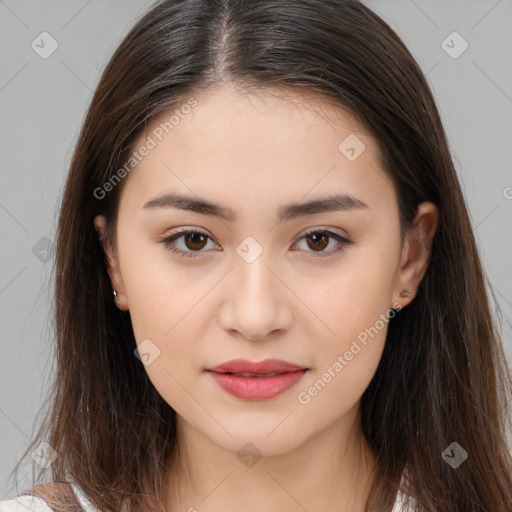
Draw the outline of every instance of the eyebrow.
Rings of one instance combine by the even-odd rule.
[[[308,215],[333,211],[347,211],[363,209],[369,209],[369,206],[363,201],[349,194],[342,194],[317,199],[304,203],[293,202],[279,207],[277,217],[279,222]],[[214,216],[231,222],[236,221],[237,217],[236,213],[231,209],[202,198],[171,193],[168,193],[154,198],[148,201],[143,205],[142,210],[149,211],[161,208],[167,208],[172,207],[197,213],[207,215]]]

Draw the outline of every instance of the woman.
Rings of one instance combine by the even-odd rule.
[[[37,485],[23,496],[0,503],[0,511],[5,512],[22,503],[34,509],[165,510],[275,510],[426,511],[507,511],[512,503],[511,459],[506,440],[511,380],[499,334],[490,314],[486,283],[467,211],[435,102],[419,66],[390,27],[357,0],[234,1],[166,0],[155,5],[131,30],[111,59],[97,87],[72,160],[60,214],[56,263],[56,322],[58,369],[47,418],[29,449],[41,444],[55,483]]]

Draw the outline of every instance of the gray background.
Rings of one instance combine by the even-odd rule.
[[[52,284],[53,243],[59,203],[66,174],[84,115],[100,75],[109,58],[128,30],[152,2],[148,0],[0,0],[0,93],[2,158],[0,177],[0,227],[2,232],[0,279],[0,319],[2,370],[0,374],[0,500],[16,495],[8,476],[34,432],[34,423],[54,368],[50,355],[51,327],[49,320]],[[469,207],[484,266],[494,288],[503,315],[501,324],[508,361],[512,361],[512,274],[510,269],[512,239],[512,0],[365,0],[366,4],[374,10],[396,30],[426,73],[437,101]],[[58,49],[44,60],[31,46],[45,30],[58,42]],[[29,485],[30,466],[25,462],[20,473],[19,489]],[[468,43],[468,49],[456,58],[464,43],[458,36],[448,36],[455,31]],[[51,48],[46,38],[45,49]]]

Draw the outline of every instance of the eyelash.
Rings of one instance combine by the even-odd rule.
[[[185,235],[190,234],[197,234],[205,236],[211,240],[211,237],[205,233],[197,230],[190,230],[184,229],[162,240],[161,241],[168,250],[182,257],[189,257],[187,258],[197,257],[202,251],[184,251],[175,247],[174,242]],[[332,238],[341,244],[336,249],[325,252],[305,251],[310,252],[317,255],[313,257],[328,257],[343,251],[348,246],[352,245],[353,241],[339,235],[331,231],[324,229],[313,229],[307,232],[298,240],[301,240],[312,234],[325,234],[330,238]]]

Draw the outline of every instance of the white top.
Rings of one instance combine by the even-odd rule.
[[[46,502],[42,498],[34,496],[27,495],[25,496],[20,496],[8,500],[0,501],[0,512],[52,512],[52,510]],[[82,506],[85,512],[101,512],[90,503],[77,484],[72,484],[73,489],[78,500]],[[401,492],[399,492],[392,512],[402,512],[403,496]]]
[[[37,496],[23,495],[8,500],[0,501],[0,512],[52,512],[53,510],[46,502],[44,499]],[[77,484],[72,484],[73,490],[78,500],[85,512],[100,512],[97,508],[90,503]]]

